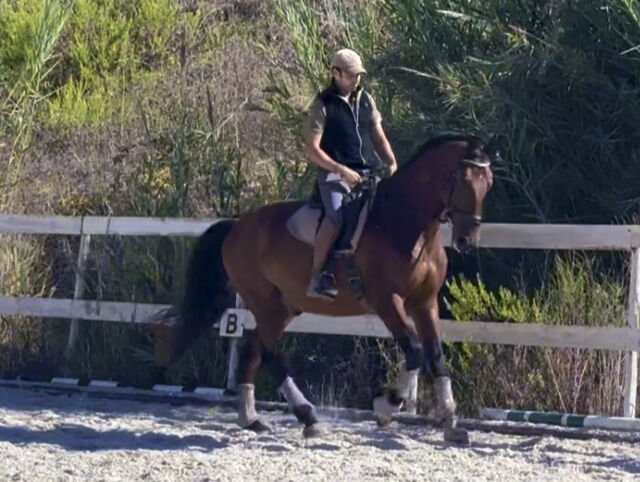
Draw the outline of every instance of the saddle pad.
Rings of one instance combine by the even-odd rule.
[[[292,236],[297,239],[308,244],[312,245],[314,244],[315,236],[321,216],[321,209],[313,208],[306,204],[294,212],[287,221],[287,228]]]
[[[287,221],[287,228],[292,236],[297,239],[312,246],[314,245],[315,237],[321,217],[321,209],[313,208],[306,204],[293,213]],[[355,252],[370,210],[369,205],[373,200],[368,200],[361,211],[358,218],[358,223],[353,235],[350,244],[352,249],[340,250],[341,253],[350,252]]]

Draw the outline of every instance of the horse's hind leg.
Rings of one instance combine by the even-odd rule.
[[[258,432],[270,431],[270,427],[261,421],[258,416],[255,407],[254,383],[262,360],[262,343],[256,334],[252,333],[245,343],[242,348],[238,365],[239,377],[238,392],[239,396],[238,403],[238,413],[240,426],[246,429]]]
[[[284,329],[290,316],[288,311],[281,301],[279,290],[253,270],[248,270],[243,266],[232,264],[227,268],[233,283],[246,306],[253,313],[257,324],[256,331],[252,332],[242,347],[237,367],[238,379],[238,411],[239,423],[241,427],[258,432],[269,430],[271,428],[259,419],[255,406],[255,381],[263,362],[265,347],[264,340],[272,336],[279,337]]]
[[[262,296],[259,304],[256,297],[242,296],[245,302],[256,318],[256,332],[246,344],[239,362],[240,380],[239,388],[240,392],[239,415],[241,425],[245,428],[260,431],[270,428],[259,420],[255,407],[255,400],[253,395],[255,379],[261,366],[265,366],[273,377],[279,392],[285,396],[291,410],[295,415],[305,426],[304,435],[308,437],[321,434],[321,430],[314,407],[300,391],[291,377],[291,370],[285,356],[277,351],[277,343],[282,336],[286,327],[293,316],[288,308],[280,299],[279,293],[274,288],[268,297]]]
[[[311,402],[307,399],[299,389],[291,376],[291,370],[286,356],[274,350],[265,349],[263,359],[275,381],[279,392],[285,396],[290,409],[299,421],[304,424],[304,428],[303,433],[305,437],[319,436],[324,432],[323,426],[319,424],[315,408]]]
[[[304,436],[309,437],[320,435],[323,431],[318,422],[315,408],[312,403],[308,401],[296,385],[291,375],[291,370],[286,356],[277,351],[277,345],[293,315],[283,302],[273,300],[267,309],[261,309],[256,317],[257,328],[258,334],[262,342],[263,355],[262,360],[272,376],[279,392],[284,395],[291,410],[299,421],[304,424]]]

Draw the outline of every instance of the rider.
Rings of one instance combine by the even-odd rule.
[[[342,202],[346,194],[362,180],[361,176],[365,170],[381,168],[382,161],[386,164],[388,175],[393,174],[397,167],[395,156],[381,126],[381,116],[371,96],[359,86],[361,74],[366,73],[358,54],[346,48],[335,53],[331,66],[332,79],[329,87],[315,97],[305,132],[305,139],[309,158],[318,166],[317,181],[325,215],[316,235],[311,278],[307,292],[308,296],[332,299],[338,294],[334,276],[326,263],[343,225]]]

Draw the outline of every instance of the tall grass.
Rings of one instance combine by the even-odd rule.
[[[49,201],[57,213],[69,215],[100,214],[191,217],[197,215],[235,216],[248,209],[265,188],[245,180],[256,168],[239,151],[250,152],[240,141],[254,136],[248,130],[239,135],[246,98],[238,100],[238,86],[254,73],[242,74],[243,59],[251,60],[253,47],[249,22],[233,18],[225,24],[223,6],[202,4],[196,11],[181,8],[178,2],[141,0],[132,2],[78,0],[60,39],[61,46],[56,52],[58,62],[43,85],[49,97],[38,111],[41,133],[54,132],[61,140],[49,153],[43,148],[45,162],[69,162],[68,157],[57,157],[61,145],[82,140],[88,135],[93,139],[87,151],[77,150],[73,158],[90,165],[106,166],[102,171],[91,172],[91,177],[107,181],[98,186],[79,185],[51,187],[57,197]],[[115,377],[129,382],[190,381],[219,386],[224,376],[224,349],[227,340],[205,340],[178,364],[166,370],[155,365],[150,332],[116,324],[82,323],[80,342],[70,367],[76,376]],[[191,241],[158,239],[108,239],[93,240],[85,296],[93,299],[169,303],[178,301],[183,289],[183,278]],[[57,266],[73,258],[74,240],[68,248],[53,247],[47,254]],[[120,147],[118,154],[97,164],[93,150],[98,144]],[[49,350],[55,352],[55,345],[45,342],[19,348],[43,356]],[[208,84],[216,90],[209,110],[202,98]],[[54,276],[62,296],[69,296],[69,282]],[[4,79],[14,74],[12,67],[2,73]],[[238,62],[235,71],[228,69],[230,60]],[[228,78],[216,86],[215,79]],[[55,325],[63,334],[65,326]],[[28,259],[19,260],[26,268]],[[19,327],[23,320],[12,320]],[[121,131],[118,137],[114,125]]]
[[[55,65],[54,50],[63,30],[72,12],[74,2],[60,2],[53,0],[29,0],[21,3],[7,2],[0,3],[0,64],[9,68],[0,72],[0,110],[1,120],[0,131],[10,138],[11,148],[6,159],[2,159],[0,167],[0,207],[4,207],[11,201],[7,197],[10,191],[6,189],[16,184],[20,177],[22,161],[25,153],[32,143],[34,124],[39,111],[47,96],[45,85]]]
[[[65,129],[103,125],[115,115],[130,117],[133,111],[126,106],[132,101],[125,94],[131,85],[144,81],[153,70],[177,64],[176,48],[171,43],[175,38],[179,25],[178,6],[171,0],[156,1],[146,0],[97,2],[93,0],[78,0],[69,24],[69,34],[64,38],[65,50],[62,65],[64,69],[57,72],[57,89],[48,105],[43,121],[51,126]]]
[[[328,78],[328,69],[330,61],[329,43],[323,34],[323,19],[319,12],[308,2],[301,0],[279,0],[274,3],[275,11],[287,28],[288,33],[297,57],[298,63],[303,73],[303,78],[309,85],[311,92],[320,91],[325,85]]]
[[[638,52],[632,48],[640,43],[640,26],[637,21],[638,4],[620,0],[572,2],[512,2],[501,0],[478,2],[439,1],[428,2],[387,0],[386,4],[397,44],[393,63],[428,74],[430,78],[398,72],[395,77],[401,84],[416,116],[423,115],[425,119],[409,135],[438,125],[487,135],[491,133],[504,135],[498,180],[490,198],[490,212],[503,221],[572,222],[610,222],[637,210],[637,196],[628,180],[635,177],[640,146],[634,126],[638,123]],[[620,171],[631,177],[620,180]]]
[[[35,239],[26,236],[8,235],[0,235],[0,295],[5,296],[51,296],[50,270],[45,268],[48,264],[45,258],[45,254],[42,244]],[[46,342],[48,330],[41,321],[25,317],[0,317],[0,370],[10,372],[20,369],[39,359],[39,350]]]

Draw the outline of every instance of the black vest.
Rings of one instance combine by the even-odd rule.
[[[363,89],[356,92],[356,98],[353,108],[342,98],[338,94],[334,87],[330,87],[318,95],[326,110],[326,120],[320,145],[321,149],[329,155],[334,161],[358,171],[365,169],[375,169],[380,167],[382,163],[374,148],[370,134],[372,115],[372,108],[369,96]],[[321,174],[327,174],[321,168]]]

